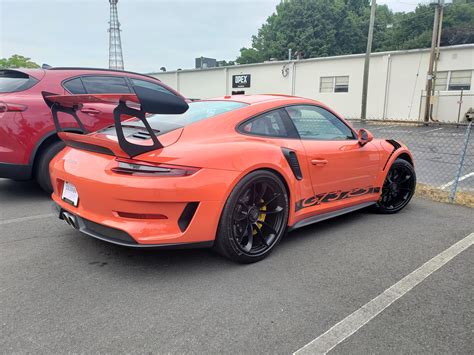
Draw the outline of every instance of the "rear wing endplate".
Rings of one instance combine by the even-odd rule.
[[[158,139],[146,118],[146,114],[180,114],[186,112],[189,107],[184,98],[171,94],[159,92],[147,88],[133,86],[135,94],[92,94],[70,95],[58,95],[47,92],[42,92],[45,101],[51,109],[53,119],[56,131],[59,133],[63,132],[57,113],[62,112],[71,115],[77,123],[83,134],[88,133],[84,125],[79,118],[76,111],[81,109],[83,104],[90,103],[98,103],[115,104],[116,106],[113,111],[114,125],[116,131],[118,143],[120,147],[130,158],[153,150],[162,148],[163,146]],[[141,121],[151,137],[152,145],[144,145],[133,143],[127,140],[124,134],[121,119],[124,115],[135,117]],[[129,107],[126,102],[140,105],[140,109]]]

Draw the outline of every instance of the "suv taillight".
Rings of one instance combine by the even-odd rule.
[[[7,112],[18,112],[25,111],[27,107],[27,106],[19,104],[10,103],[0,102],[0,113]]]
[[[116,158],[118,166],[112,168],[111,170],[116,173],[137,176],[148,176],[171,177],[177,177],[188,176],[192,175],[197,172],[200,168],[165,164],[154,164],[146,162],[128,159]]]

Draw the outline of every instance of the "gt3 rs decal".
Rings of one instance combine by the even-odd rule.
[[[364,188],[358,188],[348,191],[342,191],[340,190],[332,192],[318,194],[310,197],[306,199],[302,199],[296,202],[295,207],[295,212],[305,208],[325,203],[346,199],[374,193],[379,193],[382,188],[378,187],[369,186]]]

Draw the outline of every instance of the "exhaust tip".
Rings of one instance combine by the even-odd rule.
[[[64,212],[62,213],[62,217],[66,222],[66,223],[76,229],[78,229],[78,227],[75,218],[73,216],[66,212]]]

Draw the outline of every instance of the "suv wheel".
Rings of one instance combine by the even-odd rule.
[[[52,193],[53,191],[49,170],[49,164],[54,157],[65,147],[64,143],[62,141],[58,141],[51,144],[41,152],[41,154],[38,159],[35,169],[35,176],[36,180],[42,189],[48,193]]]

